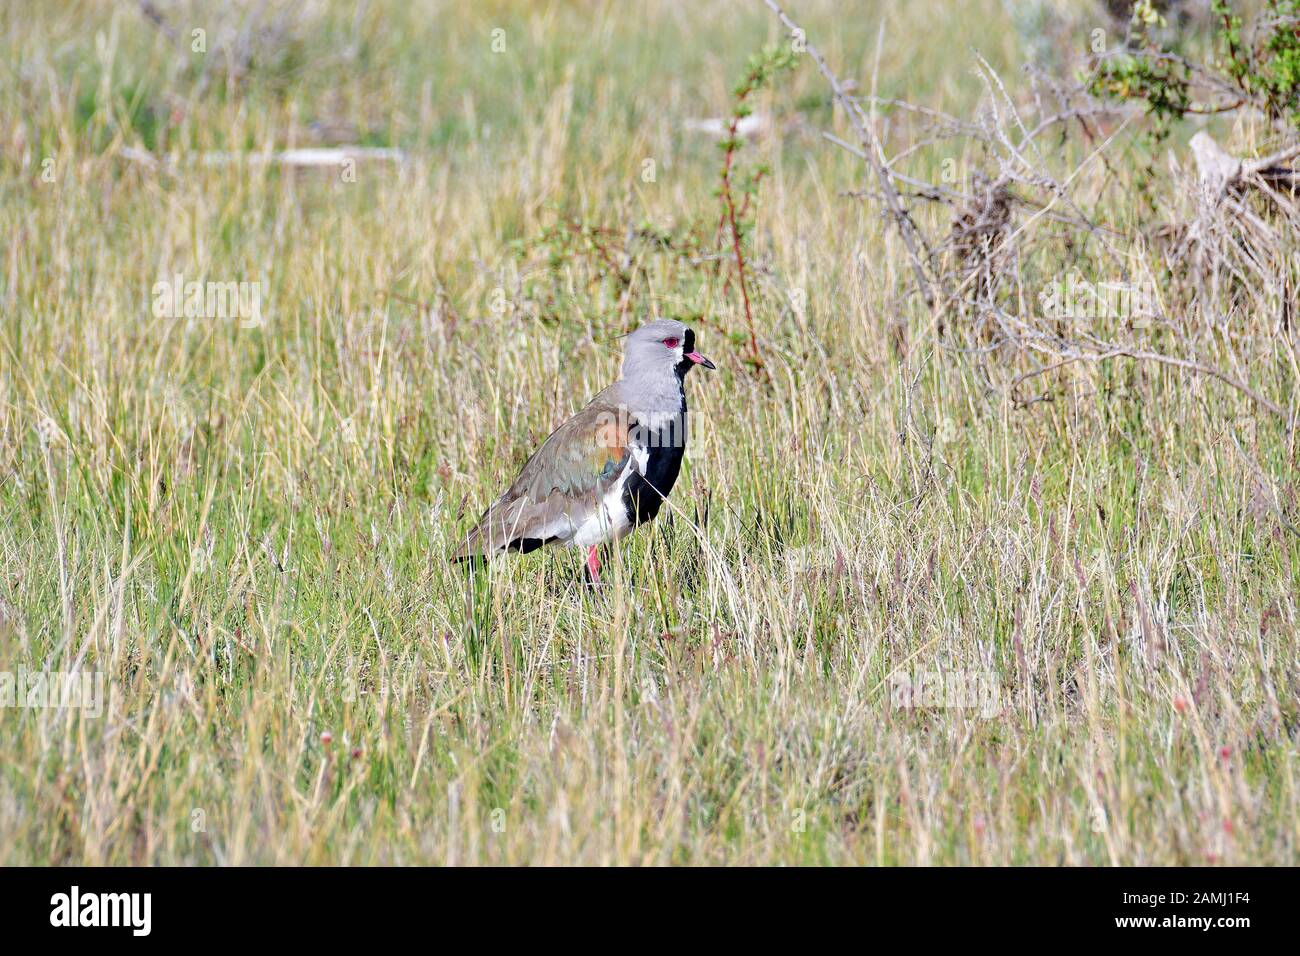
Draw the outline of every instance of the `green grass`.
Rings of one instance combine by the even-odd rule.
[[[358,17],[340,3],[315,6],[237,83],[148,24],[131,4],[69,3],[0,10],[0,671],[85,668],[105,674],[105,713],[0,706],[0,863],[772,863],[1111,864],[1296,863],[1300,821],[1297,793],[1297,514],[1294,436],[1224,384],[1147,363],[1068,367],[1039,382],[1054,399],[1019,407],[980,361],[941,342],[914,303],[898,309],[907,260],[873,208],[838,193],[865,186],[861,164],[816,134],[844,123],[807,65],[764,100],[794,126],[755,148],[774,168],[759,197],[755,241],[765,273],[755,309],[770,382],[745,367],[739,295],[722,277],[637,246],[629,296],[581,256],[550,265],[545,250],[519,249],[564,215],[620,230],[642,220],[666,230],[716,221],[717,147],[679,122],[722,113],[748,53],[780,36],[763,4],[553,3],[373,4]],[[443,556],[545,435],[617,374],[618,334],[647,312],[690,316],[718,372],[691,375],[692,441],[670,511],[610,556],[607,588],[583,588],[577,554],[555,550],[499,562],[475,580]],[[810,1],[792,11],[837,69],[868,87],[961,114],[979,101],[971,48],[1012,77],[1023,56],[1002,4],[866,4],[852,16]],[[355,184],[329,174],[190,165],[152,173],[117,156],[120,145],[183,153],[312,143],[312,123],[346,124],[355,141],[407,150],[405,167],[360,164]],[[179,270],[188,278],[264,282],[264,326],[153,317],[151,286]],[[994,675],[997,711],[893,705],[897,677],[935,672]],[[1240,374],[1279,404],[1293,405],[1291,343],[1243,317]],[[174,25],[207,28],[210,58],[244,15],[179,5]],[[1094,255],[1048,244],[1028,267],[1055,276]],[[1130,189],[1112,188],[1103,208],[1117,224],[1140,215]],[[900,316],[920,331],[901,362],[887,329]],[[781,304],[789,287],[806,291],[802,315]]]

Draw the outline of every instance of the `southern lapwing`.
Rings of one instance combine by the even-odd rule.
[[[488,509],[452,555],[453,560],[470,560],[509,551],[527,553],[552,543],[586,549],[586,566],[593,582],[599,579],[598,547],[655,518],[678,476],[686,443],[685,375],[696,364],[712,370],[716,366],[695,349],[695,333],[681,322],[656,319],[626,336],[621,379],[600,392],[588,405],[557,428],[526,463],[513,483]]]

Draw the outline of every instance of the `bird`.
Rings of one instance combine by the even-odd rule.
[[[656,318],[625,336],[621,377],[551,433],[520,470],[519,475],[467,533],[450,556],[454,562],[477,561],[507,552],[528,553],[549,545],[564,545],[585,550],[586,575],[593,584],[600,581],[599,547],[653,520],[676,482],[685,452],[687,408],[684,377],[696,366],[712,370],[717,367],[696,349],[694,331],[680,321]]]

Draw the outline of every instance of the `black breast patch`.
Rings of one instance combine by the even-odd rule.
[[[633,471],[624,486],[622,499],[629,519],[634,526],[653,520],[657,515],[664,499],[670,492],[677,479],[683,459],[686,439],[686,415],[684,407],[679,418],[669,422],[656,432],[639,427],[638,436],[648,451],[644,474]]]

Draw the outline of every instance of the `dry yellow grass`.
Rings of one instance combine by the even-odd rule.
[[[763,102],[797,124],[755,148],[773,167],[757,199],[758,321],[770,382],[745,369],[735,286],[638,245],[631,295],[581,262],[510,249],[564,218],[619,229],[644,221],[666,230],[717,216],[715,145],[679,129],[682,118],[722,114],[746,54],[780,35],[763,5],[569,3],[305,5],[236,85],[214,58],[250,12],[241,5],[165,7],[178,41],[125,5],[77,2],[0,10],[5,75],[0,93],[0,671],[86,669],[104,675],[104,710],[0,707],[0,863],[1295,863],[1297,839],[1297,548],[1293,437],[1233,389],[1148,363],[1068,367],[1049,379],[1055,400],[1019,407],[970,354],[945,347],[914,303],[899,307],[907,260],[872,206],[838,194],[864,186],[859,162],[815,134],[838,125],[816,73],[801,68]],[[693,438],[671,512],[612,556],[607,589],[582,588],[576,555],[550,551],[500,563],[477,582],[443,560],[454,540],[547,432],[617,374],[617,335],[641,312],[690,317],[719,373],[689,381]],[[1012,71],[1022,53],[1000,3],[922,3],[840,11],[827,2],[794,11],[844,76],[959,113],[979,100],[967,50]],[[355,177],[186,162],[185,154],[312,144],[326,127],[408,153],[405,165],[358,163]],[[179,271],[188,279],[260,282],[263,322],[154,317],[154,283]],[[1294,405],[1288,342],[1252,333],[1243,374],[1280,405]],[[900,707],[900,688],[939,675],[968,683],[976,696]],[[119,155],[124,145],[177,154],[175,170],[150,170]],[[901,318],[916,331],[902,361],[887,330]],[[191,28],[206,29],[207,54],[186,54]],[[1136,216],[1136,201],[1115,195],[1114,221]]]

